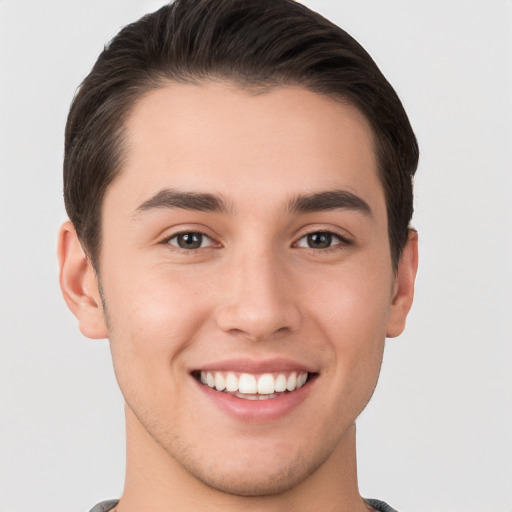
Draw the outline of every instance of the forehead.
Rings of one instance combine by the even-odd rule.
[[[249,193],[277,202],[287,196],[341,188],[362,196],[369,202],[383,202],[383,192],[378,177],[372,130],[363,115],[354,107],[299,87],[280,87],[257,93],[224,83],[207,83],[199,85],[170,84],[165,87],[151,91],[139,100],[126,123],[127,139],[125,162],[120,177],[110,189],[121,189],[118,196],[133,197],[133,206],[163,188],[190,190],[198,192],[215,192],[234,201]],[[116,191],[108,190],[107,197]]]

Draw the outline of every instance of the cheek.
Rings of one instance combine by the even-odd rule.
[[[334,338],[337,331],[339,340],[349,340],[355,337],[364,339],[385,337],[385,330],[389,312],[392,284],[392,276],[389,268],[378,268],[360,264],[347,266],[322,277],[315,288],[309,291],[309,304],[315,311],[314,316],[322,320],[325,325],[325,329],[329,330]]]
[[[121,329],[130,335],[134,343],[142,342],[149,336],[154,336],[153,345],[163,338],[170,339],[177,330],[185,328],[192,324],[188,321],[191,315],[199,319],[203,314],[204,306],[208,301],[205,291],[205,285],[185,272],[176,271],[171,273],[162,266],[162,268],[138,268],[126,269],[121,272],[110,271],[109,280],[105,284],[105,298],[111,323],[116,329]],[[131,277],[127,279],[122,277],[127,275]]]
[[[354,385],[355,390],[365,379],[370,387],[374,386],[379,372],[384,345],[389,312],[392,281],[390,268],[373,268],[368,265],[363,265],[364,271],[354,266],[347,267],[325,280],[323,287],[315,289],[314,293],[309,295],[310,315],[330,345],[332,362],[329,366],[338,374],[338,378]]]
[[[169,368],[180,363],[179,355],[193,343],[208,315],[210,301],[203,284],[190,279],[185,273],[172,273],[147,269],[141,272],[134,269],[117,272],[110,268],[109,279],[104,286],[105,299],[110,329],[109,334],[114,365],[120,386],[125,389],[130,386],[130,382],[137,382],[139,386],[159,380],[159,386],[168,381],[171,386],[173,375]],[[121,275],[130,275],[131,279],[123,279]]]

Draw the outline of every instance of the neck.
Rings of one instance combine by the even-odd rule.
[[[226,493],[206,485],[189,472],[149,435],[127,406],[126,410],[127,430],[127,455],[125,488],[116,512],[141,512],[145,511],[158,512],[194,512],[198,510],[233,512],[243,510],[247,512],[283,512],[296,509],[305,512],[316,512],[320,510],[327,512],[368,512],[368,507],[359,495],[357,479],[355,445],[356,447],[355,424],[349,428],[329,458],[303,481],[282,493],[263,496],[241,496]]]

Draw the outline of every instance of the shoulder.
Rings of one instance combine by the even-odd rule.
[[[393,508],[386,503],[382,501],[375,499],[365,499],[366,503],[367,503],[374,509],[378,512],[399,512]]]
[[[107,512],[113,509],[117,504],[119,500],[107,500],[109,501],[104,501],[99,503],[90,510],[90,512]]]

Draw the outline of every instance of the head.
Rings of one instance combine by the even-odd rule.
[[[220,0],[182,1],[178,0],[126,27],[105,47],[92,70],[83,82],[73,102],[66,126],[64,172],[64,194],[66,209],[84,248],[97,270],[101,248],[102,203],[107,189],[121,171],[126,153],[125,123],[137,102],[146,94],[171,82],[197,84],[212,80],[226,80],[255,93],[283,86],[298,86],[353,106],[366,118],[372,129],[379,175],[386,199],[391,259],[395,270],[406,242],[413,209],[413,177],[418,163],[418,146],[407,116],[397,95],[366,51],[345,31],[293,0]]]
[[[86,336],[110,338],[115,371],[127,405],[128,461],[144,456],[149,470],[167,474],[167,481],[204,483],[207,488],[238,496],[268,496],[289,491],[317,475],[354,484],[354,422],[372,395],[379,373],[385,338],[400,335],[411,304],[416,266],[416,238],[408,228],[412,212],[412,179],[418,158],[415,138],[398,97],[365,51],[348,34],[298,3],[285,0],[180,0],[124,28],[106,47],[73,101],[66,131],[65,200],[71,223],[61,230],[61,287]]]

